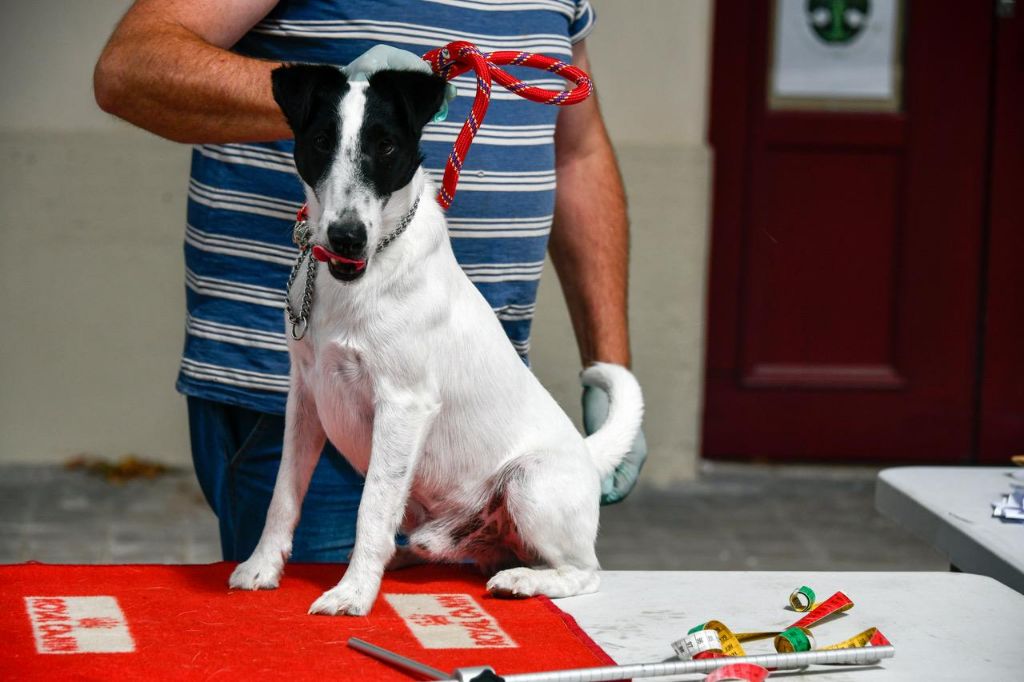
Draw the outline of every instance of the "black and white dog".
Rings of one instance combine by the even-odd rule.
[[[291,65],[273,71],[273,93],[295,135],[295,164],[306,188],[312,243],[326,250],[331,260],[318,273],[308,332],[300,341],[290,339],[291,369],[283,457],[263,533],[254,554],[229,577],[232,588],[276,588],[288,557],[303,498],[326,437],[366,477],[351,562],[340,583],[312,604],[310,613],[366,615],[376,600],[383,572],[396,553],[395,534],[400,528],[409,535],[409,550],[422,559],[445,562],[473,559],[487,571],[502,569],[489,580],[488,589],[497,595],[563,597],[597,590],[599,565],[594,552],[601,478],[610,473],[628,450],[640,426],[643,407],[640,388],[628,369],[601,363],[584,370],[583,382],[606,389],[612,398],[608,421],[586,440],[516,354],[489,305],[458,266],[450,246],[444,215],[434,200],[435,189],[420,166],[419,138],[424,127],[441,105],[446,83],[436,76],[408,71],[380,71],[363,82],[349,81],[341,70],[329,66]],[[302,278],[288,296],[302,298]]]

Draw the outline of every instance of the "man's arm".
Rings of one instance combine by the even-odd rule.
[[[555,134],[557,185],[554,221],[549,244],[549,251],[564,292],[584,367],[595,361],[614,362],[628,367],[631,361],[628,330],[627,299],[629,232],[625,196],[617,164],[597,102],[595,94],[582,103],[560,109]],[[573,48],[573,63],[584,70],[590,71],[584,40]]]
[[[105,111],[156,134],[180,142],[237,142],[291,138],[292,134],[272,97],[270,72],[280,63],[243,57],[227,50],[274,7],[278,0],[137,0],[118,25],[101,55],[94,71],[94,86],[97,103]]]

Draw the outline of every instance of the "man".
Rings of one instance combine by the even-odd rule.
[[[284,62],[344,63],[351,78],[382,67],[363,52],[382,42],[420,54],[456,39],[469,39],[485,50],[512,49],[552,54],[589,69],[584,40],[594,22],[588,0],[545,0],[523,5],[457,0],[411,0],[407,2],[303,0],[138,0],[116,28],[95,69],[97,103],[106,111],[170,140],[194,144],[186,235],[187,337],[177,386],[188,398],[193,460],[204,493],[219,518],[224,558],[244,560],[258,541],[280,459],[288,366],[282,311],[286,278],[295,254],[290,242],[292,221],[303,196],[291,162],[290,131],[271,94],[270,72]],[[545,250],[548,246],[566,296],[584,367],[597,360],[630,365],[626,307],[628,228],[621,178],[595,99],[565,109],[537,105],[495,88],[484,127],[470,151],[448,219],[456,257],[495,310],[514,346],[526,361],[531,318]],[[294,539],[293,559],[300,561],[343,561],[352,545],[361,479],[329,444],[313,477]],[[474,79],[461,77],[449,122],[429,125],[422,139],[427,168],[440,171],[472,102]],[[630,455],[604,487],[603,502],[617,502],[631,490],[647,452],[641,436]],[[584,419],[588,432],[598,428],[607,411],[607,395],[590,388],[584,395]],[[414,54],[387,52],[390,67],[424,68]],[[561,81],[523,70],[517,75],[548,88],[561,88]]]

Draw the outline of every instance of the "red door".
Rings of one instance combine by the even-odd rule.
[[[910,3],[903,13],[901,105],[893,112],[794,111],[770,108],[767,94],[774,3],[716,2],[710,140],[715,153],[715,170],[703,453],[708,457],[957,462],[971,458],[977,446],[983,228],[987,219],[989,127],[994,21],[992,3]]]
[[[1004,16],[997,22],[995,46],[994,94],[992,99],[991,174],[988,247],[984,261],[986,273],[983,300],[984,338],[978,452],[980,462],[1005,464],[1009,455],[1024,453],[1024,206],[1021,201],[1024,196],[1024,3],[1017,3],[1015,16]]]

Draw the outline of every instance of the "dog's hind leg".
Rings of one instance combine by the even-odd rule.
[[[594,549],[597,531],[600,484],[596,473],[587,461],[570,457],[562,452],[547,456],[532,455],[518,461],[519,471],[508,475],[506,485],[507,509],[515,525],[519,542],[537,558],[532,567],[517,567],[501,571],[488,580],[487,589],[496,596],[525,597],[544,594],[552,599],[597,591],[600,583],[598,562]]]
[[[309,483],[326,440],[326,436],[318,416],[312,395],[306,390],[296,372],[292,372],[286,411],[286,419],[282,458],[264,528],[259,541],[251,557],[236,568],[229,579],[230,587],[245,589],[272,589],[277,587],[285,563],[291,552],[293,535]]]
[[[600,583],[598,568],[584,569],[566,565],[555,568],[539,568],[519,567],[507,569],[499,572],[488,581],[487,588],[493,596],[516,598],[544,595],[553,598],[559,598],[591,593],[598,591]]]

